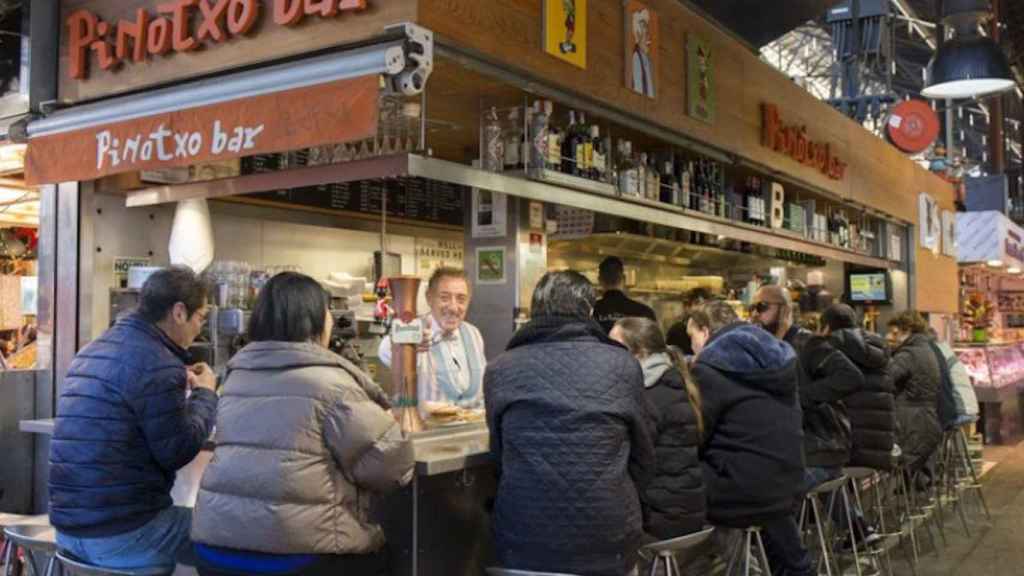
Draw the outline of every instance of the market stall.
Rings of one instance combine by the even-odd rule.
[[[1024,280],[1021,276],[1024,265],[1020,248],[1024,230],[999,212],[983,211],[957,214],[958,255],[961,271],[961,309],[956,351],[970,374],[983,409],[981,425],[987,441],[998,443],[1012,442],[1024,432],[1019,407],[1019,394],[1024,384],[1024,330]]]
[[[413,1],[370,3],[342,14],[278,21],[264,10],[252,22],[238,21],[231,41],[207,40],[206,50],[141,55],[116,67],[83,46],[107,41],[89,36],[91,18],[124,26],[147,2],[122,3],[67,1],[85,21],[65,43],[60,93],[67,108],[29,124],[29,179],[44,185],[45,224],[56,244],[81,256],[59,262],[44,291],[78,303],[79,317],[58,307],[47,328],[55,332],[54,392],[62,389],[62,370],[73,353],[134,303],[147,269],[182,261],[198,267],[209,280],[215,311],[195,352],[221,368],[244,341],[247,312],[261,283],[278,270],[300,269],[331,288],[340,331],[332,346],[362,361],[391,395],[407,395],[375,356],[380,339],[395,323],[384,313],[378,281],[402,275],[425,278],[441,264],[466,268],[473,286],[469,320],[481,330],[488,358],[498,356],[517,327],[529,319],[532,288],[545,270],[572,267],[592,276],[600,259],[615,255],[627,262],[628,290],[655,306],[666,327],[679,313],[683,292],[699,285],[742,306],[762,281],[785,282],[813,313],[827,294],[853,302],[875,320],[913,306],[941,315],[956,312],[955,263],[932,233],[915,239],[922,190],[935,209],[952,207],[952,189],[765,66],[714,25],[673,0],[652,0],[649,7],[663,15],[665,47],[654,85],[627,83],[620,43],[591,43],[581,14],[572,52],[544,46],[545,27],[536,2],[498,3]],[[475,574],[491,559],[485,502],[495,489],[483,424],[459,422],[414,434],[418,474],[412,486],[382,505],[397,574]],[[629,18],[617,2],[589,5],[598,22]],[[184,474],[183,502],[201,474],[201,462]],[[79,284],[56,284],[56,277],[78,278]],[[713,68],[699,57],[714,52]],[[429,530],[440,521],[452,530]],[[611,27],[616,41],[625,27]],[[45,423],[26,426],[45,433]]]

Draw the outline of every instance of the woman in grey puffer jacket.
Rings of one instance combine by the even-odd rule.
[[[333,325],[325,292],[314,280],[301,274],[283,273],[273,277],[260,294],[249,329],[252,341],[231,360],[218,409],[215,453],[203,476],[191,527],[202,574],[290,573],[295,574],[345,573],[376,574],[386,571],[383,532],[367,515],[371,496],[396,488],[411,480],[414,453],[391,414],[383,391],[358,368],[325,348]]]

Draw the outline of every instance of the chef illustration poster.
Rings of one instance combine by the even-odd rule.
[[[658,72],[657,58],[659,53],[658,35],[659,31],[657,14],[647,5],[637,0],[627,0],[625,4],[625,25],[626,51],[625,55],[626,83],[633,91],[651,98],[656,98]]]
[[[544,0],[544,50],[549,54],[582,69],[587,69],[587,0]]]
[[[714,75],[715,62],[710,44],[691,33],[687,39],[687,70],[688,102],[687,107],[689,115],[694,118],[710,123],[714,123],[716,108],[716,101]]]

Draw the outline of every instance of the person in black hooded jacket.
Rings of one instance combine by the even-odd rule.
[[[793,348],[759,327],[740,323],[733,309],[725,302],[711,302],[690,318],[690,333],[697,357],[692,371],[701,391],[705,431],[701,451],[708,501],[708,518],[713,524],[730,528],[761,526],[772,572],[794,576],[814,575],[814,567],[802,543],[794,514],[795,505],[802,494],[804,471],[800,406],[797,397],[797,361]]]
[[[895,406],[892,381],[889,374],[889,357],[888,346],[882,337],[858,328],[855,312],[847,305],[836,305],[826,309],[822,316],[822,323],[833,346],[849,358],[861,371],[864,376],[863,386],[844,400],[851,423],[853,440],[850,465],[889,471],[894,466],[893,450],[896,434]]]
[[[646,412],[642,368],[625,347],[611,340],[591,316],[596,297],[593,286],[579,273],[566,271],[547,273],[536,286],[531,303],[532,320],[514,335],[505,352],[487,367],[484,386],[491,454],[500,475],[492,519],[497,557],[503,568],[607,576],[621,576],[635,569],[643,539],[641,499],[654,468],[654,451]]]
[[[645,393],[651,417],[650,427],[654,435],[656,467],[651,483],[641,498],[644,508],[644,529],[652,541],[666,540],[699,531],[703,528],[705,516],[705,497],[702,472],[698,452],[702,431],[699,391],[690,376],[684,360],[679,353],[670,350],[658,324],[646,318],[628,318],[617,321],[609,337],[625,345],[639,362],[643,371]]]

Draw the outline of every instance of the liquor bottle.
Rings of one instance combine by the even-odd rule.
[[[648,182],[647,177],[647,153],[640,153],[638,159],[636,160],[637,180],[638,189],[637,194],[640,198],[648,199],[649,195],[647,186]]]
[[[618,159],[619,190],[622,195],[635,198],[639,196],[639,175],[638,168],[632,154],[632,147],[629,141],[622,142],[622,149]]]
[[[578,168],[577,157],[577,148],[579,143],[577,138],[578,128],[576,118],[575,111],[569,111],[569,123],[564,132],[561,142],[561,171],[566,174],[574,174]]]
[[[680,179],[681,183],[681,206],[685,208],[695,209],[693,183],[693,162],[685,162],[682,166]]]
[[[492,107],[485,115],[483,127],[483,151],[482,166],[484,170],[492,172],[502,172],[505,161],[505,144],[501,121],[498,116],[496,108]]]
[[[545,113],[548,117],[549,121],[548,128],[547,148],[548,152],[547,163],[547,169],[559,172],[562,168],[561,147],[564,135],[562,131],[558,129],[558,127],[551,124],[550,120],[553,113],[553,104],[549,101],[545,101]]]
[[[590,140],[590,127],[587,126],[587,116],[581,112],[579,118],[580,121],[572,136],[575,143],[575,169],[572,173],[583,178],[590,178],[590,162],[587,156],[587,149],[589,144],[593,156],[593,144]]]
[[[674,173],[674,165],[671,156],[663,162],[660,185],[660,193],[659,198],[661,202],[677,206],[681,206],[680,189],[679,182]]]
[[[522,170],[523,166],[523,129],[519,114],[520,109],[516,107],[509,112],[505,133],[504,166],[504,171],[511,171]]]
[[[548,157],[548,140],[549,132],[548,117],[540,100],[536,100],[531,112],[530,127],[531,142],[529,160],[531,176],[541,177],[546,166]]]
[[[661,177],[657,165],[652,155],[647,164],[646,172],[647,178],[646,190],[648,199],[656,202],[660,201],[661,189]]]
[[[598,179],[596,173],[594,166],[594,151],[597,139],[600,137],[595,135],[593,129],[596,125],[588,127],[585,120],[581,124],[583,131],[582,137],[584,150],[583,159],[584,168],[582,176],[594,180]]]
[[[591,174],[591,178],[600,181],[606,181],[607,161],[607,149],[600,135],[600,131],[599,126],[595,125],[590,128]]]

